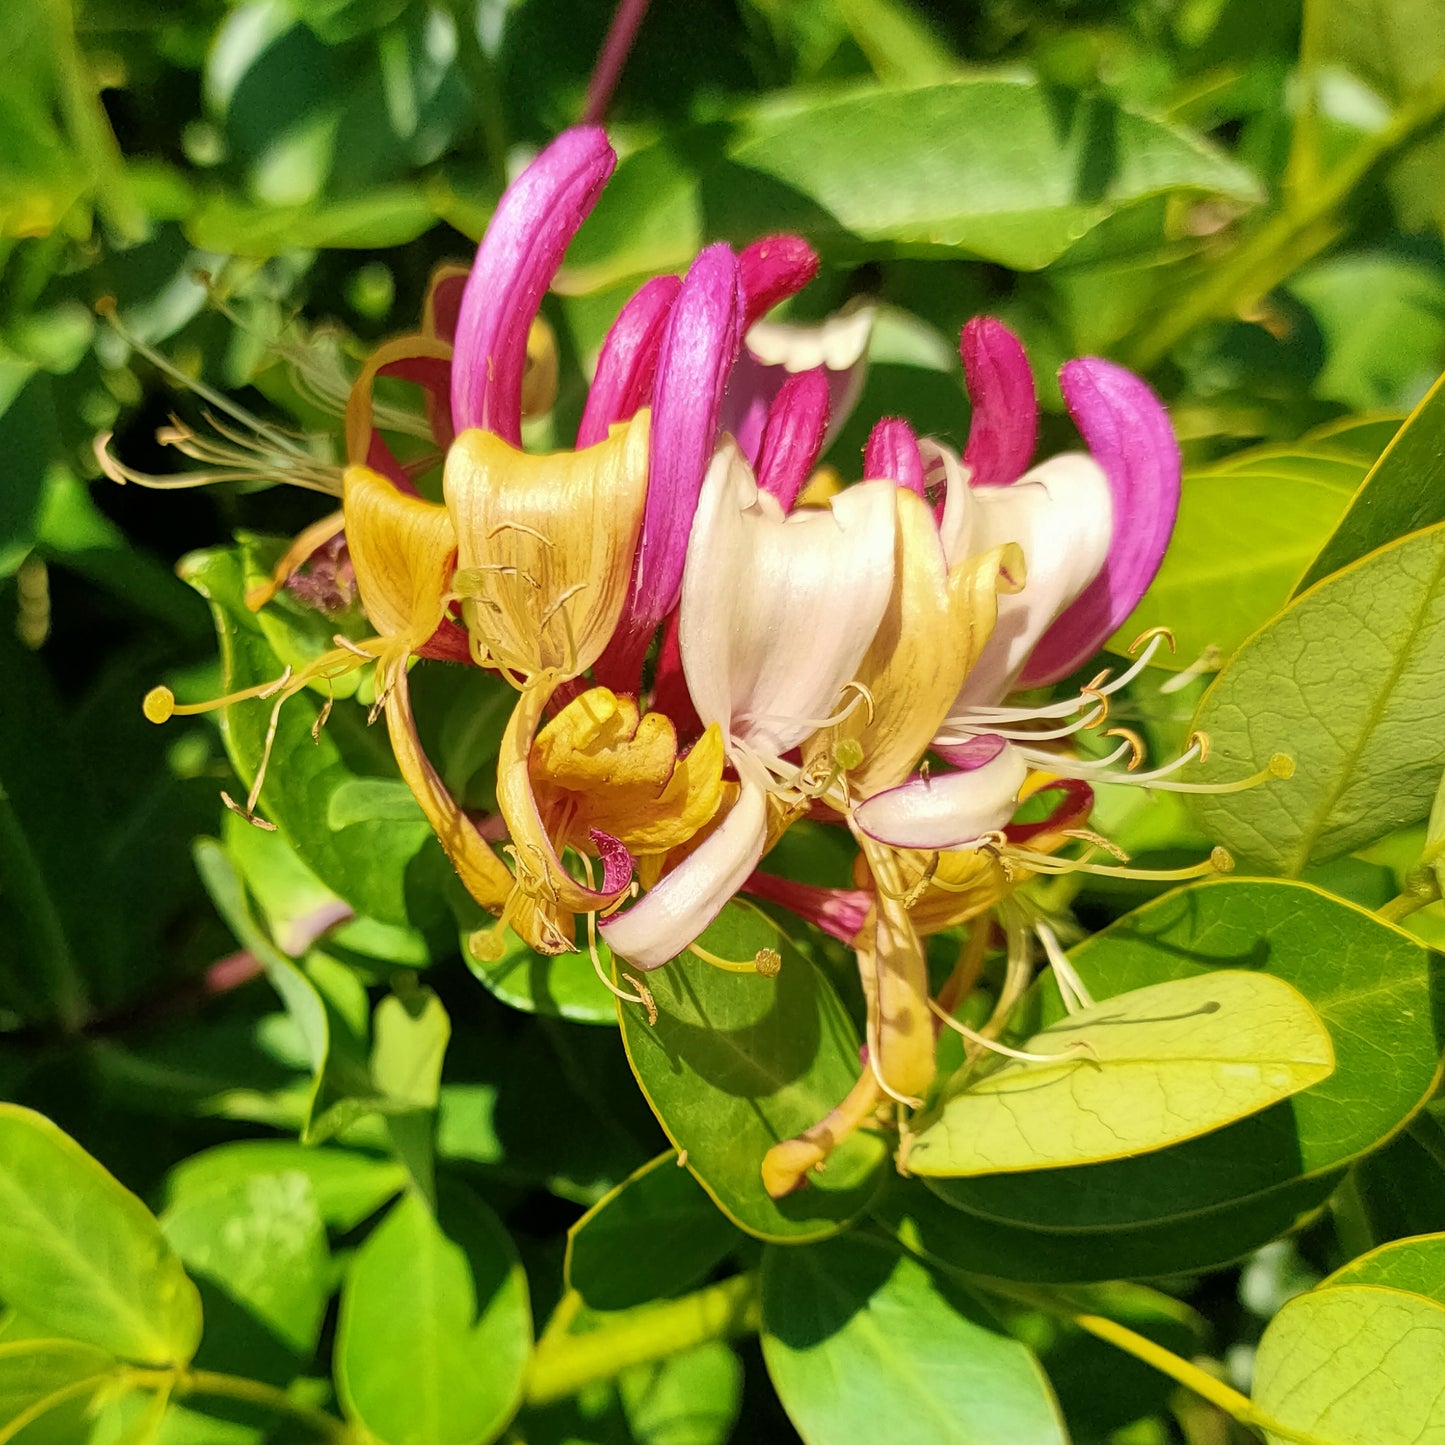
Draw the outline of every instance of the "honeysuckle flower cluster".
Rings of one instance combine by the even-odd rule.
[[[998,320],[966,325],[960,352],[974,412],[962,457],[892,417],[873,427],[856,482],[817,469],[821,451],[858,396],[872,316],[864,307],[810,329],[764,319],[813,277],[818,259],[796,236],[704,249],[684,276],[648,280],[622,309],[601,348],[573,450],[533,455],[522,448],[523,417],[550,409],[558,367],[539,303],[615,164],[604,133],[588,126],[563,133],[506,191],[470,269],[446,268],[432,280],[419,330],[378,347],[345,395],[345,467],[329,468],[260,422],[248,442],[228,422],[223,446],[176,425],[167,438],[226,475],[293,481],[337,493],[341,507],[297,538],[251,606],[290,584],[303,599],[340,580],[356,589],[373,633],[247,694],[279,707],[300,688],[369,665],[398,766],[471,896],[496,918],[470,940],[478,956],[500,956],[509,930],[544,955],[589,947],[605,983],[626,1000],[654,1008],[644,976],[690,949],[728,901],[743,893],[786,907],[855,949],[867,1008],[867,1043],[857,1086],[824,1121],[769,1153],[762,1174],[774,1195],[796,1188],[847,1132],[886,1109],[918,1106],[934,1084],[936,1030],[976,981],[998,917],[1007,947],[1007,977],[992,1021],[972,1041],[997,1033],[1030,975],[1033,938],[1068,981],[1058,941],[1017,892],[1035,874],[1098,866],[1113,847],[1086,828],[1097,780],[1180,787],[1172,767],[1144,773],[1132,734],[1105,760],[1081,760],[1070,739],[1107,722],[1111,695],[1135,676],[1164,639],[1154,635],[1127,673],[1100,672],[1075,698],[1034,704],[1017,696],[1069,677],[1120,627],[1154,576],[1171,533],[1180,487],[1179,453],[1164,410],[1144,382],[1105,360],[1069,361],[1059,382],[1086,449],[1033,463],[1039,410],[1024,349]],[[412,710],[408,671],[417,657],[489,670],[516,694],[497,762],[497,817],[479,819],[457,803],[424,751]],[[823,890],[767,872],[768,851],[802,818],[846,828],[857,843],[854,887]],[[969,924],[956,973],[935,999],[926,972],[924,939]],[[379,377],[413,382],[423,402],[412,416],[375,401]],[[1041,821],[1014,823],[1021,802],[1040,794],[1056,801]],[[154,721],[183,710],[160,688],[145,700]],[[102,443],[105,468],[119,479],[144,480],[116,461]],[[256,822],[261,778],[240,811]],[[732,964],[773,971],[776,955]],[[610,947],[615,971],[602,968],[598,937]],[[440,469],[440,492],[418,485]]]

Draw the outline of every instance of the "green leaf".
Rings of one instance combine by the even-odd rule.
[[[78,1145],[44,1117],[14,1104],[0,1104],[0,1298],[62,1335],[97,1346],[125,1360],[159,1366],[188,1363],[201,1337],[200,1297],[149,1211]]]
[[[255,1176],[300,1175],[306,1179],[323,1221],[341,1232],[348,1232],[374,1213],[406,1184],[406,1171],[392,1161],[350,1150],[309,1146],[286,1140],[247,1140],[215,1147],[182,1161],[166,1178],[167,1207],[174,1208],[218,1190],[232,1190]]]
[[[904,0],[834,0],[836,8],[880,80],[901,84],[919,84],[947,79],[957,70],[957,63],[942,43]]]
[[[763,103],[724,122],[679,132],[626,158],[571,250],[559,288],[568,293],[594,291],[638,274],[684,267],[702,244],[717,237],[742,242],[775,229],[796,230],[840,259],[877,260],[881,249],[912,255],[970,255],[1023,271],[1045,267],[1118,208],[1156,194],[1220,195],[1252,203],[1259,195],[1254,178],[1194,136],[1116,106],[1111,100],[1048,92],[1031,81],[972,77],[912,90],[871,88]]]
[[[34,546],[37,537],[47,470],[58,441],[50,378],[16,362],[0,361],[0,450],[6,458],[7,485],[0,492],[0,578],[12,574]]]
[[[1405,538],[1334,574],[1300,596],[1242,647],[1203,697],[1193,725],[1212,741],[1209,760],[1190,769],[1194,778],[1217,783],[1239,778],[1280,752],[1294,760],[1295,774],[1234,793],[1205,795],[1197,800],[1201,827],[1254,870],[1292,875],[1312,864],[1358,849],[1399,827],[1426,817],[1445,763],[1445,735],[1438,716],[1445,674],[1445,524]]]
[[[880,1440],[927,1441],[932,1445],[1063,1445],[1067,1438],[1043,1372],[1027,1347],[1003,1334],[967,1292],[887,1245],[855,1233],[805,1249],[767,1248],[763,1266],[763,1353],[770,1375],[787,1412],[807,1445],[873,1445]]]
[[[1093,995],[1102,1000],[1168,979],[1252,966],[1294,985],[1329,1028],[1337,1065],[1331,1076],[1265,1112],[1158,1154],[1074,1168],[927,1183],[955,1207],[995,1224],[1042,1230],[1111,1232],[1121,1242],[1138,1227],[1196,1224],[1211,1212],[1256,1202],[1262,1233],[1232,1230],[1233,1254],[1263,1242],[1322,1194],[1291,1190],[1301,1180],[1318,1180],[1323,1191],[1337,1172],[1393,1135],[1433,1092],[1440,1072],[1439,1039],[1445,1031],[1438,1012],[1431,956],[1412,937],[1365,912],[1304,884],[1243,880],[1215,880],[1176,890],[1124,917],[1072,950],[1070,959]],[[1039,1025],[1047,1025],[1065,1013],[1049,978],[1035,989]]]
[[[1267,1439],[1280,1445],[1304,1435],[1333,1445],[1416,1445],[1445,1433],[1445,1393],[1437,1387],[1445,1377],[1445,1308],[1420,1296],[1375,1286],[1354,1285],[1316,1289],[1287,1302],[1263,1335],[1255,1361],[1253,1400],[1257,1407],[1293,1433],[1265,1431]]]
[[[1193,1138],[1258,1111],[1329,1076],[1334,1064],[1330,1035],[1297,989],[1269,975],[1228,970],[1157,984],[1116,996],[1067,1017],[1023,1043],[1024,1053],[1050,1055],[1057,1063],[1008,1059],[925,1115],[906,1152],[906,1169],[923,1176],[964,1176],[1092,1163],[1133,1156]]]
[[[326,1303],[332,1291],[331,1259],[322,1215],[308,1175],[296,1169],[217,1181],[204,1191],[191,1187],[173,1199],[160,1220],[167,1239],[202,1288],[219,1297],[223,1308],[210,1307],[204,1353],[219,1364],[244,1359],[251,1374],[266,1375],[266,1366],[275,1363],[283,1381],[314,1354]],[[269,1357],[277,1343],[291,1359],[273,1362]],[[226,1342],[216,1338],[218,1324]]]
[[[737,1232],[687,1170],[679,1165],[677,1154],[671,1150],[640,1168],[569,1228],[565,1268],[567,1282],[593,1310],[619,1310],[682,1293],[703,1281],[739,1241]]]
[[[566,1019],[575,1022],[612,1025],[616,1018],[615,998],[598,977],[587,949],[550,956],[539,954],[509,930],[501,956],[497,960],[476,959],[467,943],[475,928],[485,922],[480,908],[467,908],[467,921],[462,928],[461,951],[469,969],[499,1001],[523,1012]],[[598,954],[605,970],[611,967],[611,954],[605,942],[598,939]]]
[[[817,1123],[847,1094],[858,1075],[858,1041],[851,1022],[832,987],[764,915],[733,902],[703,936],[701,944],[720,958],[751,959],[763,947],[782,954],[782,970],[775,978],[720,970],[687,953],[647,977],[659,1014],[653,1026],[638,1005],[620,1006],[623,1038],[637,1081],[672,1143],[686,1155],[687,1166],[717,1204],[740,1227],[763,1238],[806,1239],[832,1234],[868,1204],[887,1150],[880,1137],[861,1131],[842,1143],[808,1187],[777,1201],[767,1197],[759,1171],[767,1149]]]
[[[387,924],[424,926],[443,912],[440,888],[447,872],[440,848],[418,809],[407,824],[393,817],[363,818],[340,827],[332,822],[329,809],[335,795],[359,778],[396,780],[396,771],[384,730],[367,729],[364,710],[349,703],[338,704],[316,742],[310,736],[322,699],[309,691],[290,698],[281,710],[274,748],[277,765],[261,795],[260,812],[274,822],[321,881],[360,912]],[[243,605],[244,578],[239,555],[229,548],[191,555],[181,563],[183,575],[211,604],[219,639],[227,691],[256,686],[281,675],[281,666],[265,640],[258,621]],[[272,704],[252,699],[221,710],[222,731],[232,763],[248,785],[261,756]]]
[[[25,1339],[0,1342],[0,1436],[7,1438],[23,1417],[41,1418],[66,1401],[85,1398],[97,1392],[119,1373],[121,1367],[113,1356],[93,1346],[70,1340],[46,1339]]]
[[[487,1208],[468,1191],[442,1183],[439,1220],[416,1193],[404,1195],[356,1253],[344,1283],[336,1349],[337,1388],[348,1416],[388,1445],[470,1445],[495,1438],[520,1403],[523,1374],[532,1340],[526,1283],[510,1239]]]
[[[1329,1276],[1322,1283],[1321,1288],[1349,1285],[1372,1285],[1419,1295],[1445,1308],[1445,1234],[1435,1234],[1391,1241],[1355,1259]]]
[[[1303,450],[1293,456],[1262,448],[1184,477],[1178,520],[1162,565],[1147,593],[1110,642],[1111,649],[1123,653],[1135,637],[1151,627],[1168,626],[1176,640],[1176,651],[1158,656],[1160,666],[1183,670],[1213,646],[1225,658],[1288,601],[1294,585],[1338,520],[1368,465]]]
[[[652,1363],[622,1372],[617,1382],[622,1408],[636,1445],[724,1445],[730,1437],[743,1400],[743,1367],[735,1352],[722,1342],[712,1342]]]
[[[1336,528],[1298,584],[1296,592],[1304,592],[1318,582],[1381,547],[1412,532],[1445,521],[1445,377],[1441,377],[1414,410],[1366,476]]]

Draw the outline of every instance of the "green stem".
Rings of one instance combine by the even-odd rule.
[[[61,917],[43,872],[7,793],[0,784],[0,874],[8,875],[7,893],[16,912],[23,936],[28,938],[35,962],[45,979],[46,993],[56,1008],[61,1029],[66,1034],[78,1034],[86,1019],[88,1008],[82,976]]]
[[[1076,1326],[1128,1353],[1209,1401],[1245,1427],[1274,1435],[1295,1445],[1331,1445],[1316,1437],[1280,1423],[1259,1410],[1247,1397],[1203,1370],[1115,1321],[1097,1315],[1080,1314],[1071,1316]]]
[[[529,1406],[545,1405],[574,1395],[592,1383],[612,1379],[629,1367],[663,1359],[704,1343],[755,1331],[759,1321],[757,1276],[744,1273],[681,1298],[636,1310],[615,1318],[606,1329],[541,1341],[534,1357],[525,1400]]]
[[[175,1376],[175,1398],[180,1399],[196,1396],[230,1400],[250,1405],[264,1412],[298,1422],[318,1438],[336,1445],[356,1445],[356,1438],[350,1426],[326,1412],[300,1403],[280,1389],[254,1380],[212,1371],[183,1371]],[[173,1377],[169,1371],[142,1372],[158,1384]]]
[[[1407,1127],[1407,1132],[1412,1139],[1441,1170],[1445,1172],[1445,1132],[1432,1114],[1422,1110],[1413,1117]]]
[[[1135,339],[1129,351],[1130,365],[1146,371],[1194,328],[1205,321],[1235,313],[1241,305],[1262,296],[1335,239],[1344,225],[1336,213],[1368,176],[1445,117],[1445,74],[1444,70],[1428,87],[1399,109],[1390,124],[1362,142],[1299,200],[1276,214],[1178,305],[1167,310]]]
[[[497,68],[482,46],[476,23],[478,8],[467,0],[450,0],[450,7],[457,33],[459,62],[474,97],[481,130],[482,147],[488,171],[499,192],[507,183],[507,142],[505,117]]]

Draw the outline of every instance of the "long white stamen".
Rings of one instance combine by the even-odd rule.
[[[1042,920],[1037,920],[1034,926],[1054,974],[1067,1012],[1071,1014],[1094,1006],[1095,1001],[1067,957],[1050,925]]]

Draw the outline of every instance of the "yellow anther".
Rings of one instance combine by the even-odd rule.
[[[1231,873],[1236,865],[1232,856],[1224,847],[1217,846],[1212,849],[1209,862],[1215,871],[1221,873]]]
[[[1105,731],[1102,735],[1106,737],[1114,736],[1122,738],[1130,745],[1131,757],[1127,767],[1131,771],[1139,767],[1144,760],[1146,753],[1145,745],[1137,733],[1126,727],[1115,727]]]
[[[1146,630],[1137,636],[1128,648],[1128,654],[1132,656],[1136,654],[1144,644],[1156,637],[1163,637],[1171,653],[1176,652],[1176,642],[1171,630],[1163,626],[1157,626]]]
[[[754,960],[754,966],[757,973],[763,977],[770,978],[776,977],[781,972],[782,960],[781,954],[777,950],[770,948],[764,948],[757,951]]]

